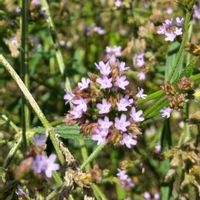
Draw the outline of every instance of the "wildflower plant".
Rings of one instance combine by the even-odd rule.
[[[140,98],[146,98],[146,94],[143,94],[143,89],[139,89],[138,93],[134,94],[129,88],[129,82],[125,73],[130,68],[126,66],[125,62],[120,61],[114,56],[119,55],[117,46],[111,49],[111,47],[107,47],[106,49],[108,57],[106,60],[95,63],[98,73],[94,74],[90,73],[88,78],[82,78],[73,92],[66,91],[64,98],[66,102],[70,102],[72,104],[72,108],[66,116],[65,121],[68,126],[76,123],[80,125],[81,134],[88,135],[99,144],[106,142],[110,142],[114,144],[124,145],[129,148],[134,147],[137,143],[137,138],[141,133],[139,126],[139,123],[143,121],[143,110],[136,110],[136,101]]]
[[[179,0],[175,1],[163,0],[136,0],[88,1],[81,2],[73,1],[49,1],[45,0],[17,1],[6,0],[1,2],[0,35],[0,141],[0,199],[23,199],[118,200],[141,200],[200,199],[200,124],[200,90],[199,86],[200,78],[199,58],[200,54],[200,36],[199,32],[200,4],[198,0]]]

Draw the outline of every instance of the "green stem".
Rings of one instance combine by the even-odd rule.
[[[50,11],[49,6],[46,0],[41,0],[41,4],[42,6],[45,11],[47,18],[46,16],[46,21],[49,27],[51,36],[51,40],[53,45],[56,52],[56,57],[61,74],[64,74],[65,66],[64,62],[64,58],[63,57],[60,49],[58,43],[57,38],[57,34],[53,20],[51,16],[51,15]],[[65,86],[68,91],[71,91],[71,87],[69,79],[66,76]]]
[[[15,154],[21,144],[22,140],[22,138],[21,136],[11,149],[8,154],[3,164],[3,168],[7,168]]]
[[[97,147],[87,159],[87,161],[86,159],[82,165],[81,164],[81,169],[84,169],[90,162],[94,160],[95,157],[96,159],[96,157],[102,150],[106,145],[108,143],[104,143],[97,146]]]
[[[50,138],[60,161],[62,165],[64,162],[64,157],[60,149],[59,148],[59,144],[58,140],[55,135],[55,133],[52,126],[50,124],[46,118],[35,100],[23,82],[13,68],[6,59],[5,59],[3,55],[0,55],[0,61],[6,69],[10,74],[17,84],[27,100],[30,104],[33,109],[43,125],[49,132]]]
[[[87,148],[86,148],[84,140],[80,140],[81,150],[82,155],[84,162],[82,166],[80,167],[84,167],[80,169],[83,169],[85,166],[87,173],[91,168],[90,163],[88,162],[89,160]],[[92,188],[94,195],[98,200],[100,196],[100,200],[107,200],[106,196],[103,194],[101,190],[97,185],[93,184],[92,183]],[[101,147],[100,150],[102,149]],[[95,158],[94,156],[93,158]]]
[[[28,1],[26,0],[22,0],[22,7],[21,26],[21,40],[20,59],[20,76],[23,82],[25,82],[26,87],[27,85],[26,77],[27,75],[28,61],[27,54],[28,54],[26,42],[27,42],[28,18]],[[29,114],[28,109],[26,105],[26,100],[24,96],[22,94],[22,98],[21,115],[22,133],[22,141],[24,152],[26,151],[27,147],[26,130],[28,127],[27,128],[28,121],[27,121],[29,117],[28,112]]]
[[[100,200],[107,200],[106,196],[104,194],[97,185],[93,184],[91,185],[93,186],[91,186],[94,192],[97,199]]]
[[[2,114],[1,117],[2,119],[9,123],[9,124],[15,131],[17,134],[20,130],[20,128],[15,125],[14,122],[10,121],[10,119],[8,119],[8,117],[6,115]]]
[[[172,79],[177,67],[178,67],[179,63],[181,59],[182,54],[184,50],[187,40],[188,42],[188,37],[189,27],[191,16],[192,15],[191,11],[187,10],[186,13],[185,21],[184,26],[184,32],[183,39],[181,43],[181,45],[177,54],[176,58],[175,63],[172,68],[172,70],[169,76],[169,80],[173,81],[172,80]]]
[[[84,163],[88,158],[88,152],[86,147],[85,142],[84,140],[80,140],[79,142],[81,147],[81,152]],[[89,171],[91,168],[89,162],[85,167],[86,171]]]

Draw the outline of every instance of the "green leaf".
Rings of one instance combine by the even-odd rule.
[[[54,129],[57,134],[61,137],[65,139],[80,140],[80,139],[83,140],[90,140],[90,138],[88,137],[86,137],[80,134],[80,128],[77,126],[58,126],[60,127],[55,127],[55,129]]]
[[[161,151],[163,152],[165,150],[170,148],[172,144],[171,134],[170,125],[170,120],[168,119],[166,120],[165,120],[162,133],[161,136]],[[170,199],[171,191],[171,187],[170,183],[167,183],[161,187],[161,200],[168,200]],[[162,174],[165,175],[169,169],[169,162],[168,160],[164,160],[160,166],[162,170]]]
[[[62,138],[66,139],[79,140],[92,140],[88,137],[84,136],[81,134],[80,135],[80,130],[79,126],[75,125],[73,126],[58,126],[54,128],[54,130],[56,133],[57,134]],[[45,132],[45,129],[42,127],[37,127],[33,129],[35,133],[36,132]]]
[[[189,77],[193,74],[193,70],[195,66],[196,62],[196,60],[192,60],[192,62],[188,64],[184,70],[182,71],[181,76],[181,77],[184,76]]]
[[[159,99],[144,112],[145,119],[147,118],[149,118],[147,119],[152,118],[159,114],[161,109],[167,105],[167,100],[163,98],[161,98]]]
[[[177,51],[179,50],[180,43],[178,42],[173,42],[170,46],[168,51],[168,55],[166,59],[165,72],[165,81],[167,81],[171,78],[170,77],[171,72],[176,60]]]

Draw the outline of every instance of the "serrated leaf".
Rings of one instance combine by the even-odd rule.
[[[80,134],[80,128],[77,126],[61,126],[59,127],[55,127],[55,129],[54,129],[57,134],[61,137],[65,139],[81,140],[90,140],[90,138],[88,137],[86,137]]]
[[[88,137],[84,136],[81,134],[80,133],[80,128],[76,125],[72,126],[58,126],[54,128],[54,130],[60,137],[65,139],[80,140],[92,140]],[[42,127],[37,127],[33,129],[35,130],[33,131],[38,132],[45,132],[45,129]]]

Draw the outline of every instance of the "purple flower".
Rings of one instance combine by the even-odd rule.
[[[87,106],[88,100],[87,99],[79,98],[81,99],[77,99],[72,102],[76,105],[75,108],[76,106],[75,110],[79,110],[83,112],[86,112],[87,110]]]
[[[128,175],[127,175],[125,170],[117,169],[118,170],[117,177],[121,180],[123,181],[127,179],[128,177]]]
[[[24,196],[29,194],[29,192],[27,188],[25,189],[24,189],[20,186],[19,185],[15,193],[20,197],[24,197]]]
[[[126,66],[125,62],[120,62],[118,67],[119,67],[120,72],[121,72],[125,71],[129,69],[129,67],[126,67]]]
[[[144,198],[148,200],[149,199],[151,199],[151,194],[148,192],[144,192],[143,197],[144,195]]]
[[[157,33],[161,35],[165,35],[165,40],[168,41],[174,41],[177,36],[182,35],[182,27],[184,20],[185,19],[181,18],[177,17],[176,19],[172,19],[168,20],[170,19],[165,20],[165,22],[161,25],[163,26],[160,26],[157,32]]]
[[[141,79],[141,81],[146,79],[146,74],[143,72],[139,72],[137,73],[137,77],[140,81]]]
[[[121,98],[119,102],[117,104],[118,111],[127,111],[127,107],[131,105],[133,103],[133,99],[129,99],[129,97],[127,94],[126,96]]]
[[[198,3],[194,5],[193,12],[193,18],[199,20],[200,18],[200,4]]]
[[[125,170],[118,169],[118,171],[117,175],[123,187],[127,188],[131,188],[135,185],[134,184],[129,176],[127,175]]]
[[[167,7],[166,10],[167,14],[172,14],[173,12],[173,8],[169,7]]]
[[[116,5],[114,6],[118,8],[122,5],[122,1],[120,0],[115,0],[114,5]]]
[[[104,78],[97,78],[96,82],[100,84],[101,89],[105,89],[113,87],[112,86],[112,78],[109,78],[105,76],[102,77]]]
[[[171,108],[164,108],[160,110],[161,116],[164,118],[170,118],[172,110]]]
[[[46,165],[46,155],[44,154],[37,154],[35,158],[32,163],[32,168],[35,173],[38,174],[42,173],[45,169]]]
[[[78,86],[80,89],[81,90],[87,89],[91,81],[89,80],[91,79],[85,78],[84,77],[80,80],[82,81],[78,83]]]
[[[138,98],[146,99],[147,95],[145,94],[144,93],[144,89],[142,88],[138,88],[138,93],[136,95],[137,99]]]
[[[154,195],[154,199],[157,200],[161,199],[160,198],[160,194],[159,193],[155,193]]]
[[[120,57],[122,55],[121,50],[121,46],[112,46],[114,47],[107,46],[106,49],[106,53],[108,58],[113,57],[111,56]]]
[[[124,90],[127,88],[125,88],[128,84],[129,86],[129,82],[130,81],[126,80],[126,76],[120,76],[122,77],[117,77],[116,79],[115,86],[116,86]]]
[[[113,122],[109,121],[109,119],[106,115],[103,120],[101,119],[98,120],[99,128],[102,129],[109,129],[110,127],[111,125],[112,127]]]
[[[97,68],[97,70],[98,68],[100,72],[103,76],[107,76],[111,73],[111,69],[109,63],[110,62],[105,63],[102,61],[100,61],[99,64],[95,63],[95,64]]]
[[[136,122],[139,122],[144,121],[144,117],[140,116],[144,113],[143,112],[142,110],[136,111],[136,109],[134,106],[131,110],[131,114],[130,115],[132,119]]]
[[[31,3],[31,4],[36,6],[40,5],[40,0],[32,0]]]
[[[52,172],[55,171],[59,170],[60,166],[59,168],[59,164],[55,163],[56,157],[56,155],[55,154],[52,154],[49,156],[50,157],[46,159],[46,163],[45,174],[48,178],[51,178],[52,176]]]
[[[124,145],[128,148],[132,148],[133,145],[134,147],[137,143],[137,141],[132,137],[128,134],[123,134],[123,137],[121,141],[120,142],[121,145]]]
[[[73,107],[71,111],[69,113],[72,115],[73,119],[78,119],[82,117],[83,113],[84,112],[77,107]]]
[[[144,53],[142,52],[140,52],[136,54],[134,58],[134,63],[135,67],[139,68],[144,66],[145,64],[144,57]]]
[[[108,102],[107,101],[106,99],[102,99],[102,103],[98,103],[97,105],[98,111],[99,109],[99,114],[104,114],[109,113],[111,106],[112,105]]]
[[[108,130],[106,129],[97,129],[93,135],[92,134],[92,139],[95,141],[97,141],[97,145],[99,145],[106,142],[106,138],[108,134]]]
[[[33,141],[36,146],[44,146],[46,143],[47,137],[46,139],[45,135],[41,134],[35,134],[34,137],[34,141]]]
[[[116,117],[115,120],[115,126],[117,130],[126,131],[128,126],[130,125],[130,122],[125,120],[127,119],[125,118],[127,118],[125,114],[122,114],[120,118]]]
[[[34,160],[33,159],[32,167],[33,171],[37,174],[39,174],[43,172],[48,178],[51,178],[52,176],[52,171],[55,171],[59,169],[59,164],[55,163],[56,157],[56,155],[55,154],[51,154],[48,158],[45,154],[37,154]]]
[[[73,99],[75,95],[71,92],[70,91],[66,91],[65,95],[64,96],[65,103],[71,102]]]
[[[93,29],[94,32],[100,35],[103,35],[107,32],[105,30],[100,27],[96,26],[94,26]]]

